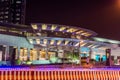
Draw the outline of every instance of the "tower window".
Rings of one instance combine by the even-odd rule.
[[[6,11],[5,14],[8,14],[8,11]]]
[[[16,14],[16,16],[20,16],[20,14]]]
[[[17,4],[18,2],[18,4],[22,2],[20,1],[16,1]]]
[[[5,16],[5,18],[8,18],[8,16]]]
[[[16,20],[20,20],[20,18],[16,18]]]

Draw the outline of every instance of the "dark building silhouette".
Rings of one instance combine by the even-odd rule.
[[[25,11],[26,7],[25,9],[26,5],[26,0],[0,0],[0,22],[7,23],[22,24],[26,23],[25,22]]]

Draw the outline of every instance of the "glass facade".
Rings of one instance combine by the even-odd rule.
[[[1,45],[0,50],[0,61],[3,62],[3,61],[11,63],[9,64],[12,65],[29,65],[28,61],[32,63],[30,64],[48,64],[63,63],[79,63],[79,52],[77,50],[73,49],[72,50],[71,52],[68,48],[67,50],[62,48],[62,47],[57,48],[60,50],[56,51],[57,50],[56,48],[58,47],[56,47],[53,49],[50,48],[50,46],[47,48],[43,48],[45,47],[41,48],[41,47],[30,49],[22,47],[18,49],[18,47],[12,46],[7,46],[8,51],[9,50],[8,54],[9,53],[8,55],[6,51],[5,53],[6,49],[7,48],[3,46],[3,45]],[[71,50],[71,47],[70,48]]]
[[[82,47],[78,48],[80,47],[67,46],[55,45],[57,46],[53,45],[47,45],[47,43],[45,47],[45,45],[34,45],[33,48],[29,48],[26,46],[27,47],[16,46],[0,45],[0,60],[1,64],[6,64],[4,63],[9,62],[11,64],[20,65],[41,64],[59,64],[63,63],[68,64],[66,63],[70,64],[73,63],[78,64],[82,62],[84,64],[85,62],[86,64],[89,57],[90,57],[90,53],[95,57],[91,59],[95,59],[96,62],[106,61],[106,55],[101,52],[97,49],[91,49],[88,47]],[[20,41],[20,37],[18,40],[19,41],[17,44],[20,42],[20,44],[21,46],[21,43],[24,43]],[[8,39],[4,39],[4,41],[7,40],[8,42]],[[14,40],[17,39],[16,36]],[[10,39],[12,38],[9,38],[9,41],[11,41]],[[14,41],[14,45],[15,43],[17,41]],[[23,38],[22,41],[24,40]],[[49,41],[48,39],[47,41]],[[29,44],[28,46],[30,46]],[[81,57],[81,61],[80,59]]]
[[[38,55],[37,54],[37,50],[35,49],[31,49],[30,52],[30,61],[38,60],[37,59]]]
[[[64,64],[70,63],[68,64],[72,63],[79,64],[81,62],[81,64],[83,64],[87,63],[88,58],[90,58],[90,48],[86,47],[76,48],[75,47],[63,46],[36,46],[35,47],[30,49],[23,47],[17,48],[19,47],[11,46],[7,46],[1,45],[0,48],[0,61],[3,62],[3,61],[8,62],[11,64],[19,65],[23,65],[38,64],[54,64],[58,63],[56,64],[66,63]],[[96,54],[95,57],[95,61],[98,62],[102,62],[106,61],[106,55],[102,55],[102,56],[98,54]],[[7,51],[7,50],[9,50],[8,54]],[[81,57],[81,60],[80,59]],[[29,62],[31,63],[28,63]]]
[[[99,62],[100,60],[100,55],[96,55],[95,60]]]
[[[21,48],[20,51],[19,59],[22,61],[27,61],[28,57],[28,50],[25,48]]]
[[[102,61],[106,61],[106,55],[103,55],[102,57]]]

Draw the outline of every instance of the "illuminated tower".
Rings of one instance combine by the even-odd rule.
[[[25,22],[25,14],[26,0],[0,0],[0,22],[5,23],[9,23],[20,24],[24,24]]]

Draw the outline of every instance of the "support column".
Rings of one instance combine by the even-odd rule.
[[[93,49],[89,48],[90,49],[89,54],[89,58],[92,59],[92,50]]]
[[[106,49],[106,66],[111,66],[111,49]]]
[[[80,41],[79,43],[79,48],[78,46],[79,52],[79,63],[81,66],[81,49],[80,51],[81,47]]]

